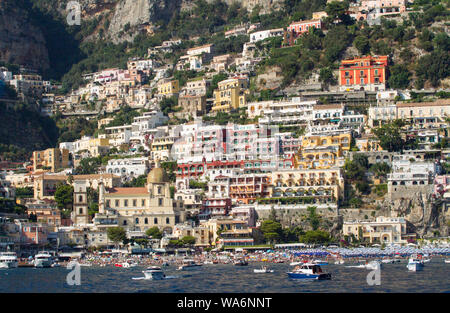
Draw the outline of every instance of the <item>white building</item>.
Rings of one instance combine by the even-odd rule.
[[[113,159],[108,161],[108,165],[106,167],[106,172],[111,174],[115,174],[118,176],[124,176],[134,178],[147,174],[150,166],[148,159],[144,157],[139,158],[133,158],[117,159]]]
[[[282,28],[278,28],[280,29],[274,29],[266,30],[255,32],[250,34],[250,42],[253,43],[264,40],[268,38],[270,38],[284,35],[284,29]]]

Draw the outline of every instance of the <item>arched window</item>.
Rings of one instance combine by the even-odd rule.
[[[154,224],[158,224],[158,219],[156,218],[154,218]]]
[[[81,194],[79,197],[79,202],[83,202],[83,198]]]
[[[127,225],[127,220],[124,220],[123,223],[123,225]]]
[[[139,224],[139,218],[136,218],[135,220],[135,224]]]
[[[144,221],[145,224],[148,224],[148,218],[145,218]]]
[[[166,224],[170,224],[170,218],[167,217],[166,220]]]
[[[81,207],[79,210],[79,214],[83,214],[83,209]]]

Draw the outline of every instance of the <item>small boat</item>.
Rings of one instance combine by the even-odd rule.
[[[382,259],[381,262],[385,264],[401,263],[399,262],[401,262],[400,259]]]
[[[243,259],[239,259],[237,260],[236,260],[232,263],[236,266],[247,266],[248,264],[249,263],[245,260]]]
[[[291,261],[290,266],[295,266],[300,265],[305,263],[303,262],[292,262]]]
[[[372,261],[367,263],[366,262],[365,267],[366,269],[375,270],[381,269],[381,265],[382,266],[380,261]]]
[[[15,252],[3,252],[1,253],[0,254],[0,268],[4,268],[8,269],[13,268],[17,268],[18,266],[18,260],[17,256]]]
[[[276,262],[273,263],[284,263],[284,261],[282,260],[278,260],[280,259],[274,261]]]
[[[53,262],[52,260],[52,256],[49,252],[43,251],[35,255],[34,260],[34,266],[37,268],[50,268]]]
[[[340,264],[344,264],[346,262],[342,259],[337,259],[335,262],[335,264],[340,265]]]
[[[408,262],[407,267],[409,271],[421,271],[423,270],[424,264],[422,260],[418,258],[412,257],[411,257]]]
[[[166,277],[164,273],[161,268],[156,266],[153,266],[148,268],[144,271],[143,271],[145,278],[145,279],[156,280],[161,280],[165,278]]]
[[[271,269],[266,268],[268,267],[263,267],[260,269],[255,269],[253,270],[255,274],[256,273],[272,273],[275,271]]]
[[[201,264],[198,264],[194,262],[196,261],[189,259],[185,259],[182,264],[183,265],[179,266],[177,270],[184,270],[192,268],[199,266],[201,266]]]
[[[328,265],[328,262],[327,261],[319,260],[314,260],[313,259],[312,264],[320,265],[318,266]]]
[[[298,266],[291,272],[286,273],[288,274],[289,278],[296,279],[305,279],[326,280],[330,280],[331,278],[331,274],[329,273],[324,273],[319,265],[311,263],[306,263],[299,266]]]
[[[205,260],[203,264],[207,265],[210,264],[215,264],[211,261],[206,260],[206,262]]]
[[[54,263],[50,266],[53,268],[57,267],[61,267],[62,266],[58,263]]]

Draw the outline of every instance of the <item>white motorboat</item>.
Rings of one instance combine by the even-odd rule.
[[[384,264],[388,264],[398,263],[402,262],[398,259],[383,259],[380,261]]]
[[[418,258],[412,257],[411,257],[408,262],[407,267],[409,271],[421,271],[423,270],[424,264],[422,260]]]
[[[365,263],[365,267],[366,269],[375,270],[381,269],[381,267],[382,265],[380,261],[372,261],[370,262],[366,264]]]
[[[335,264],[340,265],[340,264],[344,264],[346,262],[342,259],[337,259],[335,262]]]
[[[296,279],[307,279],[326,280],[330,280],[331,278],[331,274],[329,273],[323,273],[321,268],[319,265],[311,263],[305,263],[300,266],[298,266],[291,272],[286,273],[288,274],[289,278]]]
[[[450,263],[450,259],[446,259],[445,261],[444,259],[444,263]]]
[[[291,261],[290,266],[295,266],[300,265],[305,263],[300,261],[298,262],[292,262]]]
[[[192,268],[194,268],[198,266],[201,266],[201,264],[198,264],[194,262],[196,261],[189,259],[184,259],[181,266],[179,266],[177,270],[186,270]]]
[[[51,267],[52,263],[53,263],[52,259],[52,255],[48,252],[46,251],[42,251],[35,255],[34,260],[34,266],[37,268],[47,268]]]
[[[328,265],[328,262],[327,261],[319,260],[314,260],[313,259],[312,264],[320,265],[318,266]]]
[[[139,265],[135,262],[131,260],[127,260],[127,261],[122,263],[122,268],[129,268],[138,266]]]
[[[143,272],[145,276],[145,279],[156,280],[161,280],[165,278],[166,277],[164,273],[160,267],[155,266],[147,268],[144,272],[143,270]]]
[[[255,269],[253,270],[255,274],[256,273],[272,273],[275,271],[271,269],[268,269],[268,268],[264,266],[265,267],[263,267],[259,269]]]
[[[0,268],[8,268],[6,269],[13,268],[17,268],[18,266],[18,261],[17,256],[15,252],[3,252],[1,253],[0,254]]]

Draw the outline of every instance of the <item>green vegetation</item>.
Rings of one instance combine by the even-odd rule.
[[[34,194],[34,192],[33,187],[25,187],[23,188],[16,188],[16,198],[33,198]]]
[[[373,132],[377,137],[380,143],[380,145],[384,150],[388,150],[390,152],[397,152],[403,150],[405,143],[401,136],[401,127],[405,124],[401,120],[397,120],[389,124],[385,124],[373,130]]]
[[[312,231],[308,231],[303,235],[300,236],[300,242],[312,244],[325,244],[330,242],[331,241],[331,237],[329,233],[325,231],[319,230],[314,230]]]
[[[125,229],[121,227],[113,227],[107,229],[107,235],[108,239],[115,243],[117,245],[124,242],[127,238]]]
[[[150,228],[146,231],[146,235],[154,239],[161,239],[163,235],[161,231],[160,231],[158,227],[154,226],[155,227]]]

